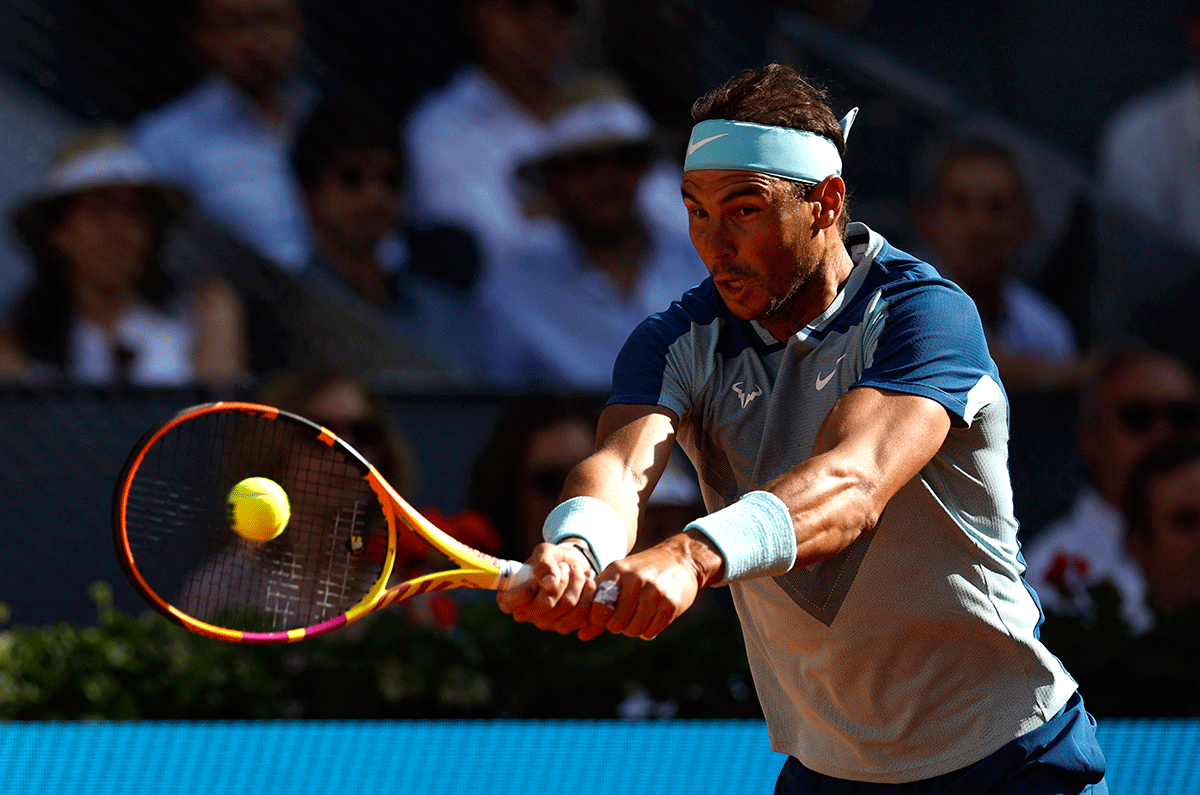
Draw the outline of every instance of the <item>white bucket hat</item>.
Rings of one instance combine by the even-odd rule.
[[[559,108],[551,118],[547,135],[541,147],[520,165],[521,176],[530,176],[549,162],[582,154],[629,146],[645,147],[648,157],[655,147],[655,124],[646,111],[626,95],[620,86],[606,79],[597,77],[579,81],[565,90],[558,103]]]
[[[162,180],[154,174],[150,164],[119,134],[109,130],[94,130],[70,138],[61,146],[59,152],[51,161],[40,184],[20,199],[13,210],[12,221],[20,236],[27,241],[45,229],[46,212],[55,201],[96,188],[120,186],[143,188],[161,208],[165,218],[170,219],[178,216],[187,207],[187,196],[181,189]]]

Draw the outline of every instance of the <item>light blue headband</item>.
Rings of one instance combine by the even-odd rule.
[[[822,136],[797,129],[728,120],[706,120],[694,125],[686,154],[684,171],[707,169],[749,171],[814,184],[833,174],[841,175],[842,162],[834,142]],[[854,107],[840,122],[845,139],[859,110]]]

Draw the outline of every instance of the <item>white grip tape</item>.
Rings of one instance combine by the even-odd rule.
[[[594,603],[609,607],[615,607],[620,591],[618,583],[614,580],[608,580],[599,583],[595,594],[593,598]]]
[[[492,590],[511,590],[533,579],[533,569],[531,565],[510,560],[500,560],[499,571],[492,586]]]
[[[557,544],[568,538],[578,538],[587,543],[599,566],[597,573],[602,571],[612,562],[626,556],[628,541],[623,521],[614,508],[602,500],[587,496],[578,496],[567,500],[555,507],[548,516],[543,527],[543,539],[549,543]]]
[[[690,523],[686,529],[696,529],[710,538],[725,560],[724,579],[716,585],[758,577],[784,574],[794,566],[797,553],[797,543],[790,511],[785,503],[775,495],[765,491],[751,491],[731,505]]]

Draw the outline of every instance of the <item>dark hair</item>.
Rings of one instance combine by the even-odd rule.
[[[1200,441],[1190,437],[1171,439],[1151,449],[1132,467],[1124,496],[1124,511],[1129,533],[1148,534],[1150,519],[1150,490],[1156,480],[1174,473],[1195,461],[1200,461]]]
[[[845,155],[845,141],[840,122],[831,109],[827,92],[788,65],[774,63],[755,70],[742,72],[699,99],[693,104],[691,112],[694,123],[715,119],[722,119],[797,129],[821,135],[834,143],[840,155]]]
[[[373,103],[347,96],[334,96],[324,100],[317,106],[298,131],[291,153],[292,165],[298,181],[306,189],[317,182],[323,170],[331,163],[338,152],[347,149],[383,149],[395,153],[399,158],[403,170],[405,160],[399,137],[398,117],[385,112]]]
[[[74,313],[74,303],[67,276],[69,264],[49,240],[50,234],[63,220],[78,197],[78,193],[49,200],[35,220],[22,230],[22,235],[31,253],[35,271],[34,281],[17,306],[13,326],[14,333],[21,350],[30,358],[62,369],[66,368],[71,324]],[[160,202],[147,200],[146,204],[151,216],[151,234],[149,260],[136,285],[137,294],[150,305],[166,311],[176,294],[176,286],[163,266],[161,252],[169,222],[175,216]]]
[[[755,70],[743,71],[696,101],[691,108],[692,122],[721,119],[796,129],[822,136],[833,142],[839,154],[844,157],[846,150],[845,137],[839,120],[832,111],[827,92],[791,67],[783,64],[773,63]],[[849,190],[839,222],[839,231],[844,234],[849,220]],[[796,186],[792,195],[804,199],[812,186],[794,180]]]
[[[531,439],[541,430],[569,421],[578,421],[594,427],[598,416],[591,402],[581,397],[555,395],[533,394],[514,397],[499,420],[492,435],[477,460],[471,475],[468,491],[469,506],[487,516],[503,540],[507,554],[524,559],[530,550],[516,548],[520,540],[516,538],[519,516],[522,470]]]

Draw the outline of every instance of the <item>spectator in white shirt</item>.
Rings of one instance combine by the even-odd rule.
[[[1007,389],[1014,391],[1077,390],[1086,368],[1077,348],[1074,332],[1063,311],[1013,275],[1020,249],[1033,232],[1035,221],[1028,204],[1025,183],[1017,158],[1006,146],[985,138],[965,137],[945,142],[915,204],[916,229],[930,249],[929,261],[966,291],[978,307],[991,350]]]
[[[613,362],[631,331],[650,314],[666,310],[680,295],[709,276],[687,235],[661,223],[638,204],[636,197],[654,157],[654,126],[648,115],[610,80],[587,78],[572,84],[557,97],[562,109],[551,119],[546,146],[525,164],[524,174],[539,185],[561,226],[557,232],[509,249],[483,278],[477,290],[476,305],[479,335],[484,344],[485,374],[496,382],[528,388],[564,387],[600,391],[610,389]]]
[[[1152,621],[1146,600],[1146,580],[1126,547],[1123,503],[1132,467],[1147,451],[1170,439],[1194,435],[1200,423],[1200,392],[1191,374],[1180,361],[1152,349],[1136,346],[1113,351],[1100,362],[1082,398],[1077,442],[1091,481],[1080,491],[1070,511],[1035,535],[1024,552],[1027,563],[1026,581],[1036,590],[1045,608],[1056,612],[1086,614],[1093,608],[1086,588],[1109,580],[1121,595],[1124,620],[1136,631],[1148,630]]]
[[[222,281],[210,278],[182,285],[165,271],[160,255],[168,226],[186,207],[185,193],[154,178],[148,165],[116,129],[85,130],[63,141],[39,187],[19,203],[12,221],[35,261],[35,280],[18,305],[8,329],[0,334],[0,377],[34,383],[68,382],[95,385],[179,386],[200,383],[212,385],[234,383],[245,375],[246,361],[243,308],[234,291]]]
[[[518,165],[543,152],[550,130],[551,103],[566,75],[575,71],[570,59],[576,4],[571,0],[462,0],[461,20],[473,47],[472,60],[459,69],[447,84],[426,94],[411,110],[401,129],[411,162],[410,205],[414,223],[434,222],[455,225],[470,231],[482,245],[485,270],[510,247],[553,232],[554,224],[538,195],[522,189],[515,176]],[[655,164],[639,193],[645,211],[686,231],[686,217],[679,199],[680,169],[665,161]]]
[[[209,73],[187,94],[137,120],[133,127],[134,142],[160,175],[188,188],[200,211],[281,267],[294,270],[304,267],[310,252],[307,216],[287,158],[293,132],[313,103],[315,94],[297,80],[297,67],[303,50],[305,29],[298,0],[188,0],[191,45]]]
[[[1200,0],[1189,0],[1183,30],[1193,61],[1192,67],[1176,79],[1122,105],[1110,118],[1102,134],[1099,155],[1100,181],[1112,198],[1150,222],[1164,227],[1180,239],[1200,249],[1200,60]]]

